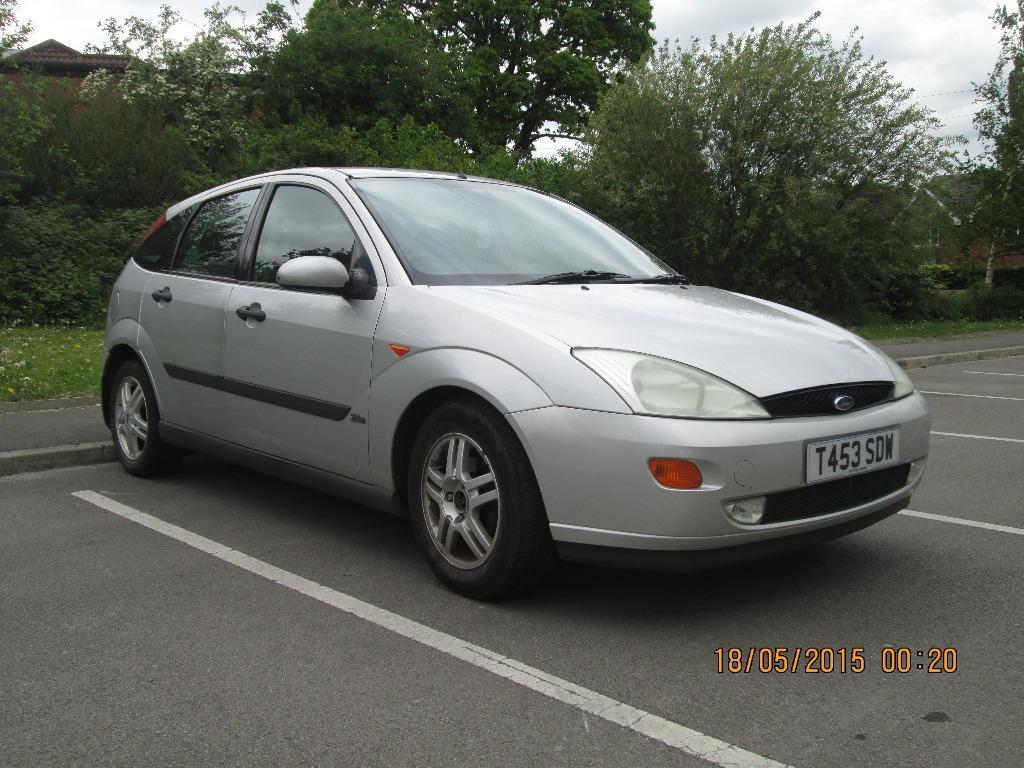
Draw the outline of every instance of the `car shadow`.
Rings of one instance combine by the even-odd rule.
[[[879,547],[879,537],[863,532],[834,541],[772,557],[710,570],[682,573],[630,570],[560,563],[552,577],[536,590],[496,603],[480,604],[452,594],[433,579],[421,555],[408,521],[346,500],[205,457],[188,457],[177,473],[159,482],[182,482],[202,488],[205,497],[231,500],[231,515],[244,517],[248,526],[274,527],[276,537],[290,537],[302,546],[321,548],[325,558],[337,550],[340,559],[359,563],[401,583],[400,593],[413,603],[424,601],[483,607],[497,616],[508,613],[521,617],[525,612],[539,619],[615,622],[641,623],[651,629],[662,622],[675,626],[680,620],[705,622],[730,617],[804,615],[809,611],[833,612],[849,601],[862,603],[862,592],[876,590],[884,575],[913,566],[909,561],[924,555],[892,540]]]

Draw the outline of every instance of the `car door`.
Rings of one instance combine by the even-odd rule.
[[[224,387],[228,394],[227,411],[230,422],[230,441],[271,455],[360,480],[368,479],[367,413],[372,339],[384,292],[374,287],[381,270],[362,244],[369,241],[347,202],[329,184],[305,180],[274,184],[263,206],[262,220],[249,247],[249,282],[240,282],[232,292],[226,317],[224,357]],[[283,288],[275,282],[277,268],[290,258],[307,255],[337,257],[351,271],[354,262],[368,273],[371,287],[360,299],[348,298],[337,291],[317,291]]]
[[[167,422],[219,437],[225,433],[224,394],[219,386],[222,375],[225,311],[236,278],[242,242],[262,187],[258,185],[212,198],[202,203],[191,217],[182,236],[170,269],[151,276],[142,300],[140,320],[145,338],[140,341],[158,396],[163,418]]]

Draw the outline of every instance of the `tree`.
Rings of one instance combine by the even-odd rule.
[[[184,39],[174,32],[182,20],[180,14],[164,4],[156,22],[132,16],[121,23],[111,17],[102,25],[108,40],[97,51],[131,56],[131,60],[120,83],[120,91],[125,99],[140,104],[150,112],[152,119],[180,127],[207,164],[215,170],[230,165],[249,125],[251,113],[259,95],[249,86],[253,62],[265,59],[276,45],[278,36],[290,27],[291,19],[281,2],[268,2],[253,23],[248,23],[244,13],[237,6],[214,4],[204,11],[205,24],[193,35]],[[102,74],[90,78],[110,78]]]
[[[154,207],[174,201],[215,182],[180,127],[154,118],[143,104],[123,98],[116,79],[93,81],[81,90],[73,80],[31,79],[24,81],[28,108],[39,118],[33,141],[24,145],[17,157],[23,170],[16,199],[23,204],[39,199],[110,208]]]
[[[998,7],[992,17],[995,27],[1000,30],[1000,50],[993,70],[986,81],[975,85],[976,97],[984,105],[976,114],[974,123],[986,147],[986,152],[972,170],[971,177],[978,190],[974,229],[982,231],[989,241],[985,280],[986,289],[991,292],[996,261],[1004,254],[1024,247],[1024,234],[1021,230],[1021,223],[1024,219],[1024,0],[1018,0],[1016,13],[1009,12],[1005,5]]]
[[[22,44],[27,38],[31,31],[31,26],[20,22],[15,15],[17,0],[0,0],[0,55]]]
[[[5,79],[0,79],[0,203],[11,203],[20,189],[25,175],[23,156],[26,150],[34,143],[45,128],[45,121],[37,106],[20,93]],[[0,0],[0,54],[20,45],[25,41],[31,30],[30,26],[19,22],[15,14],[16,0]]]
[[[894,80],[884,63],[866,57],[856,36],[838,44],[815,28],[816,15],[801,24],[780,25],[683,49],[666,45],[607,94],[592,124],[593,199],[601,212],[694,279],[785,301],[834,315],[854,315],[865,302],[883,303],[892,281],[912,281],[918,254],[905,218],[918,186],[941,169],[948,153],[933,132],[938,124],[931,114],[911,101],[911,93]]]
[[[290,30],[277,50],[256,65],[254,77],[263,95],[259,107],[270,123],[286,123],[305,118],[322,119],[334,127],[368,129],[383,119],[395,125],[408,116],[423,124],[434,122],[456,131],[467,115],[459,105],[448,55],[436,48],[431,34],[407,17],[380,17],[364,7],[315,4],[306,16],[304,28]]]
[[[639,61],[652,46],[651,0],[316,0],[313,8],[362,6],[385,18],[407,17],[431,32],[437,47],[451,55],[459,76],[459,88],[468,95],[473,118],[461,135],[474,150],[487,146],[513,148],[520,156],[528,156],[536,140],[546,135],[579,136],[589,114],[615,74],[626,65]],[[557,131],[545,131],[548,124],[557,124]]]

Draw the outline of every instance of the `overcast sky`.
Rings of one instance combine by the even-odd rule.
[[[989,21],[996,0],[716,0],[653,0],[657,38],[684,41],[694,36],[703,38],[784,21],[802,20],[818,9],[822,12],[819,27],[841,40],[856,26],[862,31],[866,52],[887,61],[896,76],[915,90],[923,103],[934,109],[949,133],[963,134],[972,140],[972,149],[976,149],[971,119],[974,109],[970,83],[983,80],[996,58],[998,38]],[[20,0],[18,16],[31,22],[34,28],[30,44],[52,37],[80,50],[87,44],[103,41],[97,27],[101,17],[138,15],[154,19],[161,0],[107,0],[101,5],[63,0]],[[208,0],[168,0],[186,18],[200,21]],[[250,13],[263,6],[263,0],[233,0]],[[312,0],[300,0],[300,12],[304,12]]]

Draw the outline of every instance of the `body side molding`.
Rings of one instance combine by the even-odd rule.
[[[224,391],[231,394],[335,421],[342,421],[351,410],[350,406],[322,400],[237,380],[165,362],[164,368],[168,375],[177,380]]]

